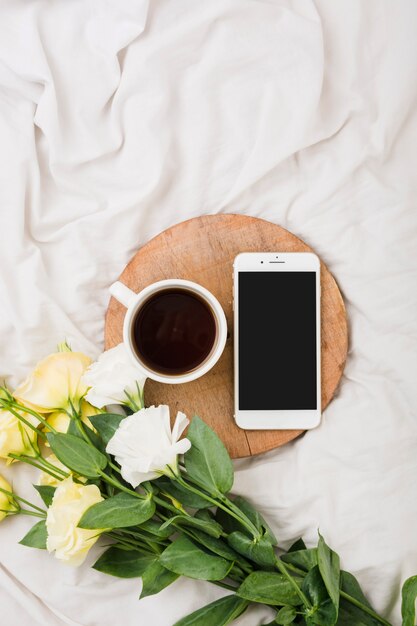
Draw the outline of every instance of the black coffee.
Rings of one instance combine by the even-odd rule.
[[[216,323],[212,310],[206,302],[193,292],[179,288],[168,288],[158,292],[150,297],[140,308],[132,325],[133,341],[137,354],[146,366],[155,371],[163,374],[180,375],[195,369],[205,360],[212,350],[216,335]]]

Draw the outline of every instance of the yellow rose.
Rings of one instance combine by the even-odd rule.
[[[58,411],[51,414],[46,420],[50,427],[60,433],[67,433],[71,419],[67,413]],[[81,420],[89,427],[93,430],[95,430],[92,425],[88,417],[98,414],[102,411],[98,410],[83,399],[81,402]],[[49,447],[49,443],[45,442],[45,446]],[[45,431],[50,431],[46,426]]]
[[[67,433],[71,419],[67,413],[58,411],[51,414],[46,420],[48,425],[53,429],[60,433]],[[45,431],[50,431],[50,429],[45,426]],[[48,447],[49,443],[45,442]]]
[[[39,482],[40,485],[52,486],[55,487],[59,485],[62,481],[52,476],[48,472],[42,471],[40,475]],[[71,470],[66,467],[54,454],[50,454],[45,460],[51,464],[55,467],[67,473],[68,474],[72,474]]]
[[[72,403],[78,410],[80,400],[87,390],[87,386],[81,380],[83,374],[91,363],[91,359],[82,353],[78,352],[59,352],[50,355],[38,363],[34,370],[22,384],[18,387],[13,395],[19,402],[40,413],[47,413],[61,409],[68,409]]]
[[[57,487],[51,504],[48,509],[46,521],[47,533],[47,548],[49,552],[55,551],[55,558],[77,567],[82,564],[89,550],[97,540],[99,535],[104,530],[90,530],[78,528],[77,526],[84,512],[93,505],[103,500],[99,488],[95,485],[81,485],[73,482],[72,476],[63,480]]]
[[[8,512],[13,512],[18,510],[19,508],[11,495],[7,494],[0,490],[0,522],[7,516]],[[10,492],[12,492],[11,486],[0,474],[0,488]]]
[[[31,456],[33,455],[33,446],[37,447],[37,432],[22,422],[13,414],[6,410],[0,410],[0,458],[5,458],[8,464],[14,461],[7,456],[11,453],[18,455],[25,454]],[[38,420],[31,415],[22,413],[23,418],[35,426],[39,424]]]

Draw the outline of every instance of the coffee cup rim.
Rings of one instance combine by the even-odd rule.
[[[146,377],[158,382],[170,384],[181,384],[198,379],[206,373],[216,364],[223,352],[227,337],[227,323],[224,311],[217,298],[206,288],[195,282],[183,279],[164,279],[150,284],[132,297],[126,312],[123,327],[123,340],[128,350],[129,356],[132,362],[141,369]],[[178,375],[160,374],[149,368],[139,358],[132,345],[132,337],[131,326],[138,309],[152,294],[165,289],[181,287],[199,295],[209,304],[216,321],[216,336],[214,347],[208,357],[203,361],[201,365],[186,373]]]

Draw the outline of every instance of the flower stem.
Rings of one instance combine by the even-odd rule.
[[[44,471],[49,474],[53,477],[58,480],[62,480],[62,477],[48,470],[46,467],[39,464],[32,459],[32,457],[27,457],[23,455],[16,455],[12,453],[9,453],[9,457],[19,461],[21,461],[32,466],[33,466],[42,471]]]
[[[258,529],[246,515],[234,504],[232,500],[231,500],[226,496],[222,494],[221,499],[224,503],[240,517],[243,524],[243,517],[245,520],[245,524],[248,528],[248,524],[252,528],[251,533],[252,531],[253,536],[259,539],[261,538],[262,534]]]
[[[131,529],[122,528],[124,529],[119,529],[123,534],[127,534],[137,538],[150,544],[159,544],[165,547],[168,545],[168,542],[161,539],[156,536],[150,536],[144,535],[138,531],[134,531]],[[140,525],[137,527],[140,528]]]
[[[45,517],[46,519],[46,512],[45,512],[42,514],[38,513],[34,511],[29,511],[25,509],[21,509],[16,513],[18,514],[22,514],[30,516],[32,516],[44,519]]]
[[[176,514],[176,515],[180,515],[183,514],[180,510],[175,507],[162,499],[155,495],[153,495],[153,498],[155,502],[164,508]]]
[[[128,488],[123,485],[116,479],[112,476],[110,476],[101,470],[99,470],[100,476],[107,482],[118,489],[138,498],[143,500],[147,498],[133,490]]]
[[[311,604],[305,595],[302,591],[295,579],[290,575],[286,567],[281,559],[277,558],[276,561],[276,565],[278,569],[285,577],[289,582],[294,589],[294,590],[302,601],[306,608],[311,609],[312,605]]]
[[[13,407],[22,411],[22,412],[30,414],[35,417],[46,427],[52,432],[56,434],[57,432],[55,428],[51,427],[43,417],[37,412],[31,409],[12,400],[7,400],[0,399],[0,404],[7,409],[19,419],[25,423],[33,429],[37,430],[38,429],[28,422],[20,415],[16,412],[10,409]]]
[[[342,590],[340,590],[340,596],[366,613],[385,626],[392,626],[390,622],[387,621],[383,618],[377,614],[370,608],[355,598],[351,596]]]
[[[44,514],[46,513],[45,510],[33,504],[22,497],[12,492],[7,490],[0,487],[0,492],[10,496],[15,500],[16,500],[20,501]]]
[[[41,431],[39,431],[37,427],[33,424],[27,420],[10,406],[10,405],[5,403],[4,401],[0,399],[0,406],[7,410],[19,420],[32,430],[36,432],[38,436],[40,436],[44,439],[46,440],[46,434]]]
[[[220,508],[236,519],[240,523],[247,528],[254,537],[259,537],[259,532],[256,528],[239,509],[233,505],[233,509],[239,510],[239,515],[226,504],[232,504],[231,501],[224,497],[224,500],[218,500],[210,496],[209,495],[186,482],[181,476],[176,475],[172,478],[177,481],[181,486],[187,489],[196,495],[198,495],[219,508]]]
[[[371,616],[385,626],[393,626],[382,617],[381,617],[370,608],[362,603],[362,602],[351,596],[342,590],[340,590],[340,596],[363,611]],[[285,563],[285,567],[293,572],[302,576],[306,576],[307,572],[289,563]]]
[[[153,551],[151,552],[155,553],[149,545],[137,539],[129,538],[124,537],[119,531],[113,530],[112,532],[106,533],[111,537],[115,539],[127,547],[134,547],[139,548],[148,552]]]
[[[45,472],[48,469],[52,470],[54,473],[62,475],[62,479],[67,478],[70,474],[70,472],[66,472],[47,461],[44,457],[40,456],[38,460],[39,463],[45,466]]]
[[[219,581],[206,581],[209,582],[224,589],[226,589],[235,592],[238,588],[223,582]]]
[[[121,474],[121,472],[120,468],[115,465],[109,458],[108,461],[108,465],[115,471],[119,474]]]

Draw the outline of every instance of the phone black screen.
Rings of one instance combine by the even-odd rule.
[[[316,307],[316,273],[307,271],[275,272],[259,272],[243,271],[238,273],[238,330],[239,352],[238,356],[239,378],[239,410],[312,410],[317,408]]]

